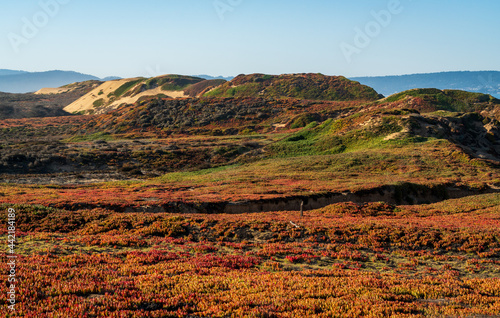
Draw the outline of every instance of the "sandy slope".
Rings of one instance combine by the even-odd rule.
[[[39,95],[46,94],[58,94],[65,93],[71,90],[70,88],[66,87],[60,87],[58,88],[43,88],[34,93],[35,94]]]
[[[96,113],[101,113],[111,109],[115,109],[123,104],[133,104],[140,98],[144,96],[152,96],[160,94],[164,94],[173,98],[182,97],[186,96],[183,91],[164,91],[159,87],[155,89],[149,90],[133,96],[121,97],[114,101],[108,96],[125,83],[139,79],[140,78],[131,78],[127,79],[123,79],[105,82],[90,92],[71,104],[65,107],[64,110],[71,113],[75,113],[85,111],[95,110],[94,102],[102,98],[106,107],[95,112]],[[133,88],[129,89],[133,91]]]
[[[123,79],[119,80],[109,81],[102,84],[79,99],[64,108],[65,111],[72,113],[94,109],[93,103],[97,100],[102,99],[107,102],[109,99],[108,95],[112,93],[122,85],[125,83],[130,81],[132,79]]]
[[[146,91],[136,95],[132,96],[123,97],[112,103],[109,107],[113,108],[117,108],[119,105],[124,104],[132,104],[138,101],[140,97],[147,96],[153,96],[161,94],[163,94],[173,98],[176,98],[187,97],[187,95],[185,95],[184,91],[166,91],[161,89],[161,87],[157,87],[156,89]]]

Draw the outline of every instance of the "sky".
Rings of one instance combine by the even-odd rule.
[[[246,0],[32,0],[14,1],[0,0],[0,68],[29,71],[70,70],[101,77],[112,76],[128,77],[173,74],[195,75],[202,74],[230,76],[253,73],[279,74],[288,73],[322,73],[327,75],[372,76],[467,70],[500,70],[500,37],[498,33],[500,29],[500,0]]]

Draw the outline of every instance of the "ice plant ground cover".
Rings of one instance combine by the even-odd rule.
[[[2,205],[3,210],[13,206],[18,212],[18,269],[19,289],[16,317],[312,317],[496,317],[500,311],[500,196],[494,193],[427,205],[409,206],[394,206],[382,203],[357,204],[341,203],[305,213],[301,218],[298,212],[280,212],[245,214],[202,214],[184,215],[164,213],[117,213],[102,209],[70,211],[34,205]],[[7,293],[6,286],[1,284],[1,293]]]

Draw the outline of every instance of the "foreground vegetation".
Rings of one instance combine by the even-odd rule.
[[[17,317],[275,317],[471,317],[476,316],[495,317],[500,309],[500,268],[499,195],[491,194],[421,206],[393,206],[381,203],[363,204],[343,203],[308,212],[302,217],[296,212],[233,215],[113,213],[103,209],[85,210],[74,212],[27,205],[3,205],[2,210],[13,206],[18,212],[19,293]],[[5,295],[7,287],[2,283],[0,289]]]
[[[231,82],[173,75],[128,81],[111,93],[109,98],[129,97],[151,89],[186,92],[191,97],[174,99],[162,95],[141,97],[134,105],[124,105],[101,115],[29,119],[12,119],[0,121],[0,210],[16,210],[17,296],[16,312],[4,311],[6,301],[1,299],[3,317],[470,317],[499,317],[500,307],[500,128],[497,100],[486,95],[428,89],[408,91],[382,100],[374,90],[342,78],[311,74],[272,76],[255,74],[239,76]],[[8,238],[6,213],[1,213],[0,235],[4,241]],[[7,282],[7,262],[3,262],[2,281]],[[0,283],[0,292],[6,295],[9,285]]]

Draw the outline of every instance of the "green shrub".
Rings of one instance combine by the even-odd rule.
[[[311,113],[307,113],[302,115],[301,115],[294,120],[291,124],[291,128],[293,129],[300,128],[304,127],[313,122],[317,120],[319,116],[316,114]]]
[[[93,107],[96,108],[103,106],[104,102],[104,99],[100,98],[102,99],[99,99],[93,102]]]
[[[145,80],[142,78],[140,79],[132,81],[128,82],[127,82],[122,85],[116,90],[111,94],[119,98],[121,96],[137,84]]]

